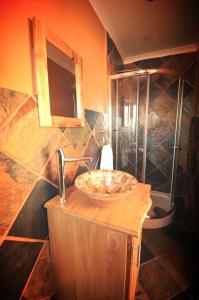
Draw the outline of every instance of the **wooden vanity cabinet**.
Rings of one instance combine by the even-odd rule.
[[[67,199],[64,205],[59,203],[59,196],[55,197],[46,204],[48,215],[51,260],[56,300],[113,300],[134,299],[139,265],[141,245],[141,228],[147,212],[151,205],[150,194],[150,185],[138,184],[135,193],[131,196],[122,200],[115,206],[103,208],[92,206],[87,197],[73,188],[67,189]]]

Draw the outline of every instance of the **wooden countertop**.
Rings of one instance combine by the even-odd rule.
[[[125,198],[117,203],[116,205],[108,207],[99,207],[95,206],[90,202],[88,197],[79,191],[73,186],[66,190],[66,201],[64,204],[60,204],[59,200],[59,196],[56,196],[46,203],[45,206],[48,210],[56,210],[64,214],[75,216],[88,221],[100,224],[118,231],[121,231],[132,235],[137,236],[139,231],[142,226],[147,213],[152,203],[150,196],[150,190],[151,188],[149,184],[138,183],[136,188],[133,194]]]

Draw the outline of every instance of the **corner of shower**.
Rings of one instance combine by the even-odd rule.
[[[112,113],[112,116],[115,120],[112,130],[113,136],[113,145],[115,157],[115,167],[124,171],[129,172],[137,178],[139,182],[149,183],[146,177],[146,172],[147,166],[146,161],[147,153],[147,149],[149,106],[150,73],[146,74],[127,74],[118,75],[111,78],[112,83],[111,90],[114,89],[113,94],[115,98],[113,103],[112,103],[114,115]],[[176,102],[176,116],[174,129],[175,133],[174,135],[173,152],[171,164],[172,169],[169,192],[164,192],[156,190],[152,190],[150,195],[152,200],[152,206],[145,221],[144,220],[143,228],[150,229],[155,229],[164,227],[172,223],[175,218],[175,205],[174,201],[176,177],[180,136],[180,129],[183,98],[183,81],[179,78],[178,91],[178,98]]]

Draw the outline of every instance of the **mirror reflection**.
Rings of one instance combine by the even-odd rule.
[[[52,44],[47,41],[47,58],[48,76],[49,90],[50,102],[51,116],[60,116],[65,117],[76,118],[77,116],[76,105],[77,101],[76,96],[76,91],[75,68],[75,62],[68,57]]]

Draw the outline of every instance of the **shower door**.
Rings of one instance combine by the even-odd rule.
[[[146,129],[144,125],[146,121],[147,112],[148,106],[147,102],[148,96],[148,88],[149,77],[145,75],[143,76],[134,76],[121,78],[111,81],[112,117],[112,143],[114,155],[114,168],[120,170],[127,172],[135,176],[140,181],[145,182],[145,171],[146,159],[145,161],[146,152],[144,149],[144,143],[147,143],[144,139],[145,129]]]
[[[177,170],[177,156],[179,148],[180,118],[180,114],[181,108],[179,104],[182,99],[180,91],[182,85],[180,80],[178,84],[178,94],[175,100],[171,97],[155,83],[155,74],[153,75],[129,76],[115,79],[111,81],[112,117],[112,143],[114,155],[114,168],[127,172],[135,176],[139,181],[151,184],[153,190],[174,194],[173,184],[175,180],[175,174]]]

